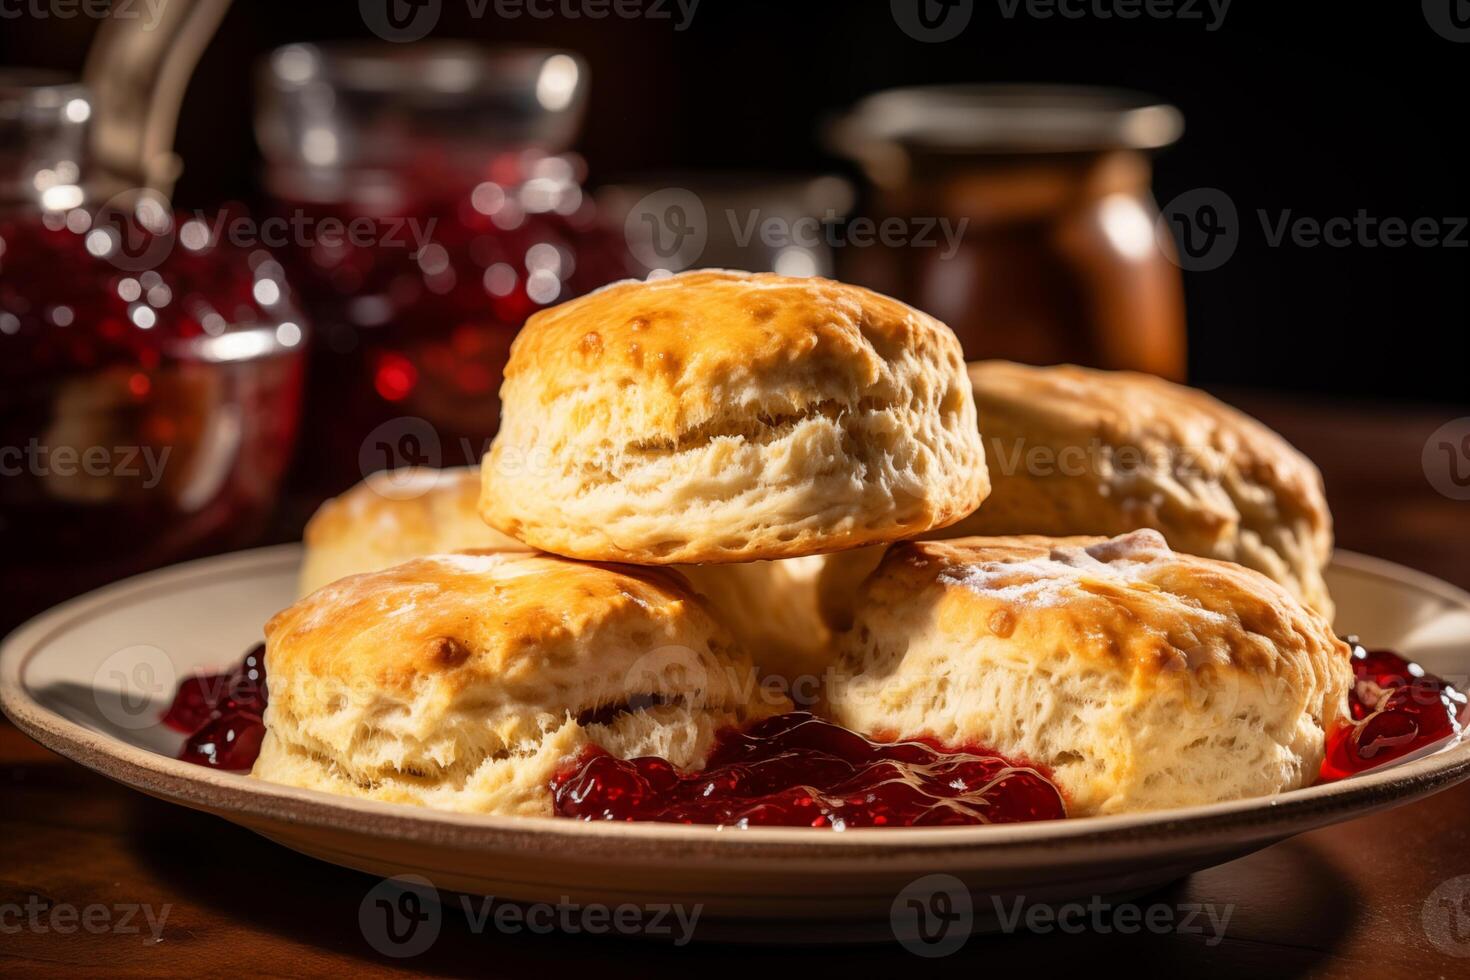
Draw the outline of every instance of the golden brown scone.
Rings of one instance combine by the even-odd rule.
[[[267,732],[253,775],[272,781],[347,795],[467,812],[536,815],[551,814],[550,782],[559,765],[592,743],[622,758],[656,754],[683,768],[702,764],[717,731],[789,709],[789,702],[754,683],[752,665],[679,574],[668,570],[579,563],[551,556],[504,552],[431,556],[330,584],[275,616],[266,627],[270,703],[265,715]]]
[[[860,590],[853,628],[839,640],[840,654],[828,687],[828,706],[835,721],[855,730],[885,737],[931,736],[951,745],[981,745],[1049,769],[1075,816],[1168,808],[1270,794],[1306,785],[1318,778],[1326,734],[1346,718],[1346,694],[1352,679],[1348,649],[1321,618],[1263,575],[1238,565],[1172,552],[1157,531],[1145,530],[1114,538],[976,538],[895,545]]]
[[[389,567],[407,559],[428,554],[482,548],[525,551],[528,547],[486,525],[477,512],[480,484],[478,467],[439,469],[425,468],[377,473],[320,506],[304,530],[305,549],[298,594],[303,596],[343,577]]]
[[[482,514],[492,526],[537,548],[577,558],[656,564],[741,562],[799,556],[897,540],[950,524],[979,506],[989,487],[959,342],[947,327],[925,314],[867,290],[826,280],[701,270],[652,282],[622,282],[533,316],[514,341],[502,393],[502,428],[483,464]]]
[[[323,505],[307,526],[299,595],[306,595],[345,576],[383,569],[411,558],[459,550],[481,549],[528,551],[529,547],[487,526],[477,512],[481,475],[476,467],[398,472],[391,478],[376,475]],[[831,632],[818,609],[817,586],[823,559],[815,557],[723,565],[675,565],[709,601],[717,616],[764,672],[790,679],[821,674],[830,654]]]
[[[1333,608],[1322,574],[1332,552],[1331,519],[1318,469],[1281,437],[1253,419],[1202,392],[1146,375],[1065,366],[1041,368],[990,360],[969,365],[994,490],[981,509],[936,537],[988,534],[1120,534],[1141,527],[1157,528],[1178,551],[1235,562],[1262,572],[1331,620]]]

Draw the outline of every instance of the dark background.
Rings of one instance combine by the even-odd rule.
[[[1324,219],[1366,211],[1375,217],[1447,219],[1468,214],[1465,102],[1470,76],[1470,46],[1437,35],[1417,1],[1350,5],[1324,0],[1235,0],[1217,31],[1203,1],[1200,19],[1070,19],[1003,16],[1000,0],[974,0],[974,17],[959,39],[921,44],[897,28],[887,0],[701,0],[688,30],[676,31],[673,19],[587,19],[472,16],[469,0],[445,0],[435,37],[557,45],[579,50],[592,65],[591,106],[580,148],[591,162],[593,184],[646,171],[693,168],[853,173],[846,163],[825,152],[816,133],[820,122],[869,92],[894,85],[967,81],[1061,81],[1122,85],[1158,94],[1180,106],[1188,120],[1185,137],[1158,157],[1155,186],[1160,202],[1195,187],[1221,187],[1235,200],[1244,222],[1240,249],[1223,269],[1187,274],[1192,382],[1444,403],[1467,402],[1464,370],[1470,359],[1470,248],[1269,247],[1256,209]],[[354,0],[238,0],[196,74],[180,123],[179,149],[187,165],[177,202],[194,208],[255,194],[257,161],[250,123],[250,67],[260,54],[285,41],[370,37]],[[0,63],[79,69],[94,20],[8,16],[0,25]]]

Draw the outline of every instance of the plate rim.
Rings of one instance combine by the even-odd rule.
[[[675,847],[693,853],[754,853],[884,857],[951,852],[1052,850],[1082,846],[1127,850],[1143,843],[1174,838],[1209,837],[1226,830],[1249,831],[1253,837],[1286,836],[1310,826],[1356,816],[1433,793],[1470,777],[1470,737],[1428,756],[1338,782],[1302,788],[1273,796],[1138,813],[1017,824],[931,828],[858,828],[839,833],[815,833],[806,828],[752,828],[741,831],[657,823],[591,823],[560,818],[459,813],[343,796],[266,782],[244,774],[217,771],[176,760],[74,722],[38,702],[24,687],[24,668],[41,646],[80,618],[155,590],[198,581],[205,574],[233,578],[249,572],[299,564],[302,545],[293,543],[208,557],[133,576],[64,602],[22,624],[0,643],[0,709],[29,737],[77,763],[145,793],[251,825],[286,822],[315,829],[347,831],[381,839],[421,841],[476,850],[511,843],[597,852],[599,845]],[[1416,588],[1470,613],[1470,593],[1432,575],[1380,558],[1339,550],[1332,561],[1339,569]]]

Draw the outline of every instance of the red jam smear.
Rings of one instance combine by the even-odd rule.
[[[1050,780],[1036,768],[1016,764],[983,750],[952,750],[928,740],[879,743],[802,711],[769,718],[746,730],[721,733],[703,771],[684,773],[660,757],[620,760],[593,746],[552,781],[555,814],[585,820],[649,821],[730,826],[800,826],[840,830],[859,827],[965,825],[1065,818],[1064,799]]]
[[[1340,728],[1329,736],[1320,780],[1325,781],[1344,779],[1460,733],[1467,701],[1464,695],[1439,678],[1394,652],[1383,650],[1368,651],[1350,637],[1355,682],[1348,698],[1353,725]]]
[[[264,645],[257,645],[232,670],[212,675],[198,675],[185,679],[179,686],[173,702],[162,718],[164,725],[188,735],[178,757],[184,761],[226,770],[249,770],[255,762],[265,731],[262,715],[268,702],[263,661]]]

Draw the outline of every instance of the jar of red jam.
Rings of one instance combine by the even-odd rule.
[[[91,103],[82,87],[55,77],[11,74],[0,78],[0,397],[0,610],[0,626],[11,626],[43,607],[107,581],[181,559],[250,544],[271,514],[298,424],[305,322],[294,312],[281,268],[266,251],[234,249],[218,239],[211,216],[177,216],[157,194],[135,191],[101,203],[88,199],[83,155]]]
[[[283,260],[317,329],[312,348],[308,415],[318,423],[304,481],[319,494],[336,493],[373,469],[404,464],[441,466],[475,462],[497,429],[499,384],[511,339],[529,314],[634,272],[621,236],[607,231],[582,183],[587,175],[581,158],[567,151],[578,129],[586,96],[586,64],[568,52],[519,49],[483,50],[463,43],[291,46],[274,51],[259,70],[258,138],[266,160],[264,179]]]

